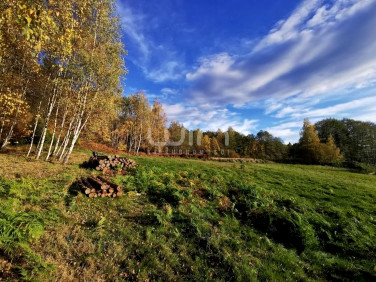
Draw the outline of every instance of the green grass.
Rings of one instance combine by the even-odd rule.
[[[70,185],[77,175],[98,173],[81,169],[76,165],[62,168],[59,173],[42,178],[29,176],[25,178],[9,177],[0,181],[0,219],[4,224],[0,236],[0,260],[13,264],[7,274],[8,279],[51,280],[68,281],[78,279],[95,280],[180,281],[184,280],[195,281],[217,280],[222,281],[258,281],[374,280],[376,276],[376,204],[376,176],[355,173],[348,170],[330,167],[272,164],[241,164],[183,159],[134,157],[140,166],[130,175],[114,177],[114,181],[122,185],[126,193],[123,197],[114,199],[102,198],[91,199],[76,193]]]

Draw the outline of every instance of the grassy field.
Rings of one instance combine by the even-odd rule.
[[[125,176],[116,176],[113,180],[125,188],[125,195],[120,198],[88,198],[77,192],[72,184],[78,176],[99,173],[78,167],[90,155],[82,150],[74,154],[71,164],[67,166],[29,160],[18,154],[0,154],[0,278],[5,280],[112,281],[130,280],[135,281],[204,281],[208,280],[233,281],[275,281],[376,280],[376,176],[356,173],[348,170],[329,167],[274,164],[246,164],[182,159],[135,157],[140,166],[135,172]]]

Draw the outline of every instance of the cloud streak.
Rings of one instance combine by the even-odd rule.
[[[149,20],[146,15],[139,13],[126,4],[121,0],[117,0],[116,3],[117,13],[119,14],[125,35],[125,40],[133,42],[131,45],[136,47],[129,50],[129,59],[142,70],[145,76],[150,80],[157,83],[175,80],[182,78],[182,70],[184,69],[184,65],[177,52],[173,47],[155,43],[149,34],[156,31],[153,30],[149,31],[147,29]],[[155,29],[157,27],[150,27],[151,29]]]
[[[376,34],[373,29],[376,24],[376,5],[374,0],[349,1],[339,0],[331,4],[324,1],[313,1],[309,0],[302,3],[292,14],[288,19],[279,22],[256,46],[247,56],[238,56],[225,53],[217,54],[201,59],[197,68],[185,77],[194,85],[188,90],[188,95],[197,101],[219,105],[226,105],[230,104],[239,105],[272,97],[280,99],[298,95],[306,97],[329,92],[339,88],[367,86],[376,80]]]

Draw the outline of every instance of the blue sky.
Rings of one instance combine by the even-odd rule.
[[[245,134],[266,130],[288,142],[297,142],[304,118],[308,118],[313,122],[326,118],[350,118],[376,122],[376,0],[334,0],[330,1],[312,0],[307,1],[289,0],[234,0],[230,1],[220,0],[175,0],[145,1],[117,0],[117,9],[122,21],[124,43],[128,52],[126,63],[128,73],[125,78],[124,95],[144,90],[151,102],[157,97],[163,104],[169,120],[179,120],[189,129],[200,128],[204,130],[225,130],[230,126]]]

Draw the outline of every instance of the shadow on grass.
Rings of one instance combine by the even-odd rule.
[[[123,216],[123,218],[127,220],[143,226],[159,226],[160,224],[160,222],[155,214],[151,213],[147,213],[149,214],[143,214],[131,216]]]
[[[93,164],[89,161],[84,161],[83,163],[79,164],[79,168],[87,169],[91,169],[92,171],[93,167]]]
[[[65,205],[67,208],[70,207],[73,201],[77,196],[79,193],[80,189],[77,182],[75,181],[73,184],[72,183],[68,189],[68,192],[66,196],[64,198]]]

